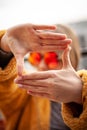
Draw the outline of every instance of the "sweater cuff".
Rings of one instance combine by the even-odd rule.
[[[82,97],[82,101],[83,101],[82,105],[81,105],[74,103],[66,103],[62,104],[62,114],[64,121],[69,127],[70,128],[73,130],[87,130],[87,71],[85,70],[81,70],[77,72],[81,79],[83,83]]]
[[[0,33],[0,49],[1,47],[1,39],[5,33],[6,31],[5,30],[1,30]]]

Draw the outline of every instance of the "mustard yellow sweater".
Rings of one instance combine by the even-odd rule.
[[[6,130],[47,130],[49,129],[50,115],[50,103],[47,99],[43,98],[41,98],[33,97],[27,94],[25,90],[18,88],[16,84],[14,82],[15,77],[17,76],[16,67],[16,62],[15,58],[12,58],[9,63],[4,69],[0,68],[0,109],[3,113],[6,119]],[[3,35],[4,33],[2,30],[0,33],[0,39]]]
[[[3,113],[5,115],[6,121],[6,130],[49,130],[50,114],[50,103],[47,99],[41,98],[33,97],[27,94],[25,90],[18,88],[16,84],[14,82],[15,77],[17,76],[16,67],[16,63],[15,58],[12,58],[8,65],[4,68],[5,69],[0,68],[0,109]],[[87,72],[86,70],[82,70],[78,72],[78,74],[81,78],[83,82],[83,89],[82,94],[83,104],[81,105],[75,104],[77,103],[72,103],[62,104],[62,113],[64,121],[70,128],[72,130],[87,130]],[[1,38],[5,32],[4,31],[0,31],[0,40]]]

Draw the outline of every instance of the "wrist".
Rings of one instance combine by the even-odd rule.
[[[79,103],[77,104],[82,104],[82,90],[83,86],[82,82],[80,78],[78,78],[77,82],[76,80],[76,85],[74,95],[74,102]]]

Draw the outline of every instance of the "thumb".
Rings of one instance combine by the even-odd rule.
[[[70,52],[71,48],[72,47],[68,46],[67,47],[64,51],[62,57],[63,65],[63,69],[69,68],[73,68],[72,67],[70,59]]]
[[[24,61],[23,57],[19,56],[16,56],[17,66],[17,71],[19,76],[21,76],[23,72],[24,66]]]

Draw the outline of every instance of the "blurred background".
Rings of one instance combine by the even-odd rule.
[[[87,69],[87,0],[0,0],[0,30],[2,29],[6,29],[17,24],[27,23],[44,24],[56,24],[60,23],[69,24],[76,32],[79,38],[81,50],[81,54],[82,54],[79,66],[79,68]]]

